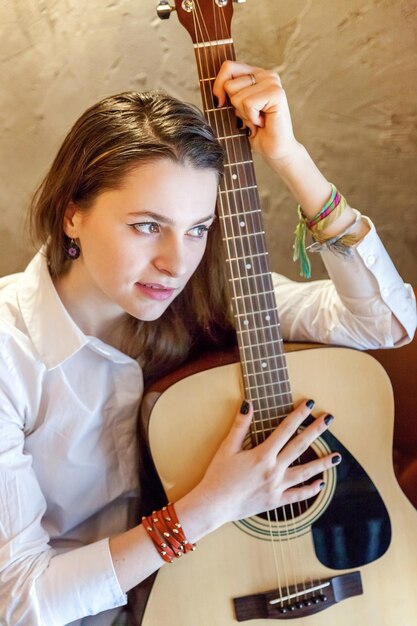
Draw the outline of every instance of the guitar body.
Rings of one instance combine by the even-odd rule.
[[[374,624],[381,626],[411,626],[416,623],[417,539],[416,513],[399,488],[392,467],[393,401],[389,379],[378,362],[366,354],[344,348],[320,348],[286,354],[294,401],[307,397],[315,398],[317,412],[326,411],[336,415],[331,432],[351,453],[375,485],[390,515],[391,536],[381,557],[359,567],[363,592],[306,617],[296,618],[296,611],[290,618],[307,626]],[[142,626],[196,626],[232,626],[237,620],[232,599],[345,573],[322,564],[317,556],[311,527],[320,522],[320,516],[335,506],[332,501],[338,482],[339,467],[325,475],[326,487],[310,507],[303,509],[289,524],[279,521],[270,523],[259,517],[225,526],[200,541],[196,551],[182,560],[161,569],[157,576],[144,613]],[[177,382],[160,395],[154,391],[144,401],[150,406],[149,439],[152,456],[168,498],[174,502],[198,483],[219,444],[227,433],[243,395],[240,365],[235,363],[197,373]],[[349,512],[349,498],[358,487],[347,483],[343,485],[342,507]],[[267,626],[267,619],[251,619],[252,626]],[[327,444],[319,440],[317,454]]]

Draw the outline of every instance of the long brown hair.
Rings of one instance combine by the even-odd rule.
[[[198,168],[211,168],[221,176],[223,169],[223,151],[212,130],[198,109],[160,92],[149,91],[143,93],[127,92],[106,98],[88,109],[75,124],[65,139],[47,175],[34,195],[30,208],[30,225],[34,240],[45,247],[51,274],[57,277],[66,271],[70,262],[64,252],[69,240],[63,230],[64,215],[70,201],[87,210],[98,194],[106,190],[118,188],[127,173],[141,163],[166,158]],[[217,344],[233,334],[229,299],[218,223],[214,224],[208,237],[207,248],[201,263],[183,291],[159,319],[151,322],[143,322],[132,317],[128,320],[122,349],[142,362],[146,379],[150,380],[176,367],[189,355],[190,351],[211,342]]]

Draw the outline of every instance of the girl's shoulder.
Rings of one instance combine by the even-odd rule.
[[[5,311],[0,304],[0,428],[4,426],[9,427],[13,424],[23,431],[30,430],[40,402],[42,385],[46,370],[29,336],[19,324],[14,324],[13,311]]]
[[[24,381],[37,379],[42,372],[44,368],[26,326],[19,303],[18,296],[19,285],[24,273],[20,273],[0,278],[0,384],[4,387],[7,381],[12,383],[15,388],[26,386]]]

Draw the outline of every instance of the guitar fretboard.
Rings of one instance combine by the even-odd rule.
[[[223,61],[234,60],[233,43],[228,33],[220,31],[220,36],[213,41],[206,40],[201,28],[201,40],[194,44],[203,105],[206,117],[216,133],[225,151],[225,173],[220,185],[218,197],[218,212],[226,254],[227,272],[236,327],[246,397],[254,404],[254,417],[252,427],[252,440],[254,444],[261,442],[293,408],[290,386],[269,262],[259,197],[251,151],[246,133],[237,127],[235,112],[229,101],[222,108],[216,108],[212,91],[215,78]]]

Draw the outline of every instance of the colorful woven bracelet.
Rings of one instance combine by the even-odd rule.
[[[307,220],[306,216],[302,215],[306,221],[306,226],[310,229],[317,223],[321,220],[328,216],[329,214],[334,208],[334,204],[338,204],[339,200],[337,197],[339,195],[336,187],[331,183],[331,195],[329,199],[320,211],[312,220],[308,221]]]
[[[331,223],[340,217],[347,207],[347,203],[345,199],[337,190],[335,186],[331,183],[331,194],[329,199],[324,206],[315,217],[310,220],[303,214],[300,204],[298,208],[299,222],[295,231],[295,239],[293,249],[293,261],[300,260],[300,276],[311,278],[311,264],[308,256],[305,242],[307,229],[308,229],[315,240],[322,243],[331,237],[323,236],[322,231],[326,229]]]
[[[352,248],[358,241],[357,237],[352,231],[362,216],[358,210],[352,209],[354,213],[355,217],[354,221],[341,233],[331,238],[326,239],[322,242],[316,241],[307,247],[307,252],[322,252],[328,250],[334,253],[342,254],[343,256],[350,257],[352,256]]]

